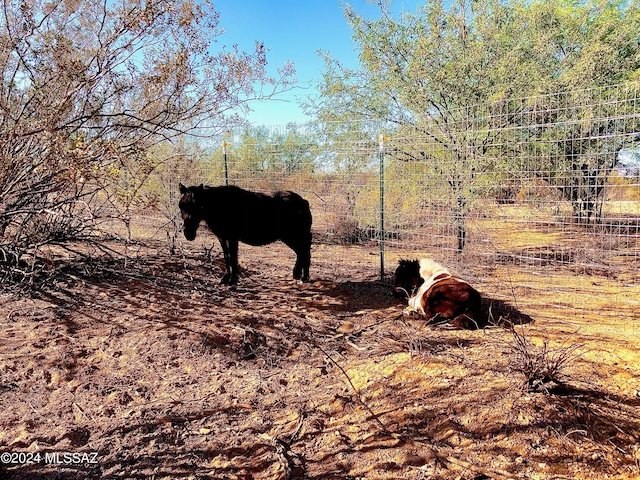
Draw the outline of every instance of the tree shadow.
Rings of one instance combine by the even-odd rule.
[[[388,285],[383,284],[378,281],[349,281],[337,282],[327,279],[321,279],[313,282],[306,290],[321,295],[332,298],[340,302],[336,310],[345,313],[352,312],[357,312],[365,309],[370,310],[380,310],[389,308],[395,306],[400,306],[398,299],[394,298]]]
[[[640,405],[640,401],[592,389],[561,385],[546,394],[530,395],[534,401],[516,400],[529,409],[546,411],[528,425],[507,414],[469,422],[468,412],[482,411],[488,405],[510,405],[500,400],[508,395],[523,396],[501,381],[485,391],[487,365],[472,371],[468,356],[472,347],[485,350],[486,338],[473,332],[435,332],[421,321],[407,322],[409,337],[397,327],[403,324],[384,322],[402,319],[403,302],[393,297],[391,287],[373,280],[335,282],[326,277],[306,284],[283,279],[285,274],[267,282],[257,270],[246,277],[235,293],[218,284],[219,263],[210,264],[197,258],[151,256],[125,261],[102,260],[88,266],[85,261],[63,266],[55,283],[41,290],[41,295],[52,301],[68,334],[87,328],[88,337],[96,321],[109,326],[119,316],[123,316],[115,328],[145,336],[150,326],[160,330],[158,348],[173,349],[175,335],[194,334],[185,341],[191,352],[209,361],[208,352],[215,350],[210,360],[223,360],[225,370],[240,364],[241,371],[259,370],[265,384],[282,396],[277,403],[268,403],[260,393],[239,397],[250,406],[245,411],[270,420],[262,424],[243,423],[243,431],[230,431],[233,408],[211,408],[207,402],[225,404],[225,393],[212,390],[203,401],[180,402],[178,385],[178,400],[145,406],[144,416],[96,424],[89,445],[100,452],[101,462],[97,469],[61,469],[57,471],[34,465],[0,470],[0,476],[13,479],[146,478],[152,476],[213,478],[238,477],[271,470],[276,466],[296,468],[308,478],[348,478],[349,466],[335,461],[336,455],[380,450],[382,459],[413,440],[448,451],[467,440],[471,454],[484,448],[488,437],[513,434],[515,439],[551,432],[573,438],[577,431],[588,441],[627,450],[640,425],[632,414]],[[400,351],[414,354],[413,343],[428,355],[415,358],[413,365],[430,362],[466,366],[465,373],[447,373],[447,383],[436,378],[429,385],[417,374],[405,377],[381,374],[357,391],[345,386],[345,373],[337,367],[344,357],[355,368],[365,368],[377,359]],[[481,307],[490,324],[505,327],[533,322],[533,318],[501,300],[485,297]],[[300,435],[285,442],[269,438],[274,420],[291,412],[292,408],[306,408]],[[134,450],[120,458],[105,446],[109,442],[146,447],[152,440],[160,447],[157,452]],[[515,468],[518,453],[495,442],[486,449],[491,455],[504,457]],[[286,370],[301,363],[308,365],[300,383],[285,377]],[[532,461],[562,466],[564,450],[554,458],[532,455]],[[379,467],[398,477],[403,464],[390,462]],[[342,334],[338,329],[346,319],[355,323],[355,330]],[[75,362],[81,362],[86,355],[81,349],[69,351]],[[312,391],[308,382],[316,376],[325,383]],[[328,411],[325,406],[347,397],[352,399]],[[89,322],[69,314],[79,308]],[[193,442],[179,445],[168,441],[169,437]],[[199,428],[204,426],[216,435],[199,434]],[[359,432],[352,439],[340,432]],[[364,412],[357,399],[371,407]],[[152,354],[144,363],[154,365]],[[337,358],[336,365],[324,357]]]

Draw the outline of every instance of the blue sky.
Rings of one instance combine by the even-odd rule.
[[[230,47],[236,42],[242,50],[253,51],[256,40],[263,42],[269,50],[267,57],[269,70],[275,74],[275,69],[290,60],[295,66],[299,87],[282,95],[275,101],[251,104],[253,111],[248,116],[249,121],[256,125],[285,125],[289,122],[303,122],[307,120],[296,100],[307,95],[315,93],[315,86],[321,77],[323,62],[316,52],[320,49],[328,51],[345,65],[352,68],[357,66],[357,54],[354,50],[350,29],[344,17],[342,0],[214,0],[214,4],[220,15],[220,25],[226,33],[217,39],[218,45]],[[368,18],[377,18],[378,8],[364,0],[350,0],[349,4],[359,13]],[[418,0],[396,1],[393,6],[394,14],[404,10],[414,11]]]

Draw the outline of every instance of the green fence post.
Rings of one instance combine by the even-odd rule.
[[[227,151],[227,147],[231,144],[223,140],[223,157],[224,167],[225,185],[227,186],[229,185],[228,172]]]
[[[384,281],[384,262],[385,240],[384,211],[384,141],[385,139],[383,133],[380,133],[379,138],[379,155],[380,177],[379,185],[380,189],[380,222],[379,233],[380,237],[379,241],[380,251],[380,282]]]

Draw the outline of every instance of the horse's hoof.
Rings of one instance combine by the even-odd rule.
[[[309,280],[309,275],[304,273],[304,272],[301,268],[300,270],[294,269],[293,274],[294,281],[295,280],[299,280],[303,282],[308,282]]]

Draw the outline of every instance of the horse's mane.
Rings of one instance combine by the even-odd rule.
[[[419,271],[420,277],[424,280],[431,278],[434,274],[442,272],[443,273],[449,273],[449,270],[437,262],[432,259],[428,258],[424,258],[419,261],[420,270]]]

